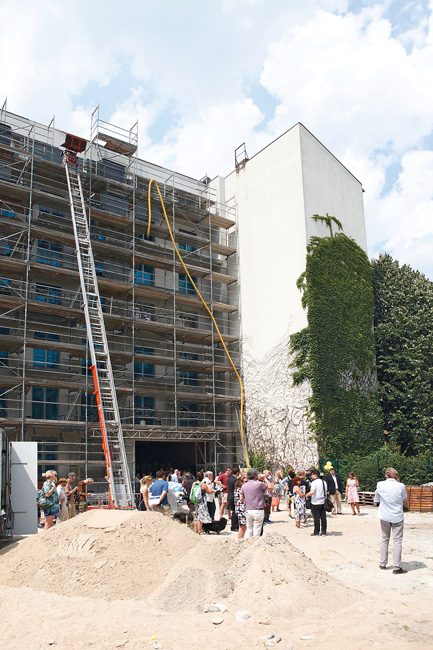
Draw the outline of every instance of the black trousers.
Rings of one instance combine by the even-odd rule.
[[[311,504],[311,510],[313,515],[314,523],[314,534],[319,534],[319,532],[326,533],[327,529],[327,525],[326,512],[323,504],[319,505]],[[319,530],[321,526],[321,531]]]
[[[209,502],[208,500],[207,505],[208,511],[210,516],[213,521],[214,519],[216,507],[214,501]]]
[[[232,512],[231,521],[231,531],[237,531],[239,528],[238,516],[233,508]]]

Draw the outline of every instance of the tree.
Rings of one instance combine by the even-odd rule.
[[[295,384],[310,380],[312,393],[309,402],[310,427],[316,440],[322,457],[337,457],[350,451],[371,452],[382,443],[382,422],[377,396],[373,326],[373,295],[370,264],[367,255],[354,241],[342,233],[332,234],[332,223],[336,218],[315,216],[315,220],[323,219],[330,228],[331,237],[312,237],[307,248],[306,270],[299,279],[297,285],[303,292],[302,302],[308,313],[308,327],[291,337],[291,351],[295,354],[293,379]]]
[[[411,455],[433,450],[433,283],[420,273],[405,265],[401,267],[388,255],[381,255],[378,260],[372,260],[372,270],[375,310],[375,332],[379,391],[386,435],[390,446]]]

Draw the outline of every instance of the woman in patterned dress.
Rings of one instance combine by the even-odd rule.
[[[203,481],[204,477],[204,473],[202,469],[197,472],[197,478],[195,483],[201,484],[202,494],[202,501],[195,504],[194,520],[194,524],[195,532],[201,534],[205,534],[202,530],[203,523],[210,523],[212,522],[207,505],[206,494],[211,493],[212,489],[208,485],[207,483]]]
[[[293,485],[294,501],[295,519],[296,527],[303,528],[301,524],[301,519],[303,522],[306,518],[306,513],[305,486],[301,484],[301,477],[294,477],[292,481]]]
[[[234,498],[235,512],[238,518],[238,539],[242,539],[244,536],[247,528],[246,523],[246,506],[244,501],[240,501],[240,490],[242,486],[248,479],[247,475],[242,475],[244,476],[239,477],[235,484],[234,494]]]

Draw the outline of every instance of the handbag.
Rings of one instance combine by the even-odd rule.
[[[272,499],[272,504],[271,502],[272,507],[278,507],[280,502],[280,499],[277,497],[273,496]]]
[[[311,497],[307,497],[306,500],[305,505],[306,509],[312,510],[311,509]]]
[[[330,512],[332,511],[334,507],[332,502],[330,498],[327,495],[327,491],[325,482],[322,479],[322,482],[324,486],[325,498],[324,505],[324,509],[326,512]]]
[[[53,500],[49,497],[46,496],[42,489],[40,491],[39,489],[37,496],[37,500],[38,504],[42,510],[47,510],[51,508],[54,504],[54,500]]]

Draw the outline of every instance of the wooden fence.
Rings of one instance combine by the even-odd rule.
[[[404,503],[404,510],[414,512],[433,512],[433,490],[432,486],[406,486],[408,498]],[[374,505],[374,492],[363,491],[365,492],[359,492],[360,505]]]

